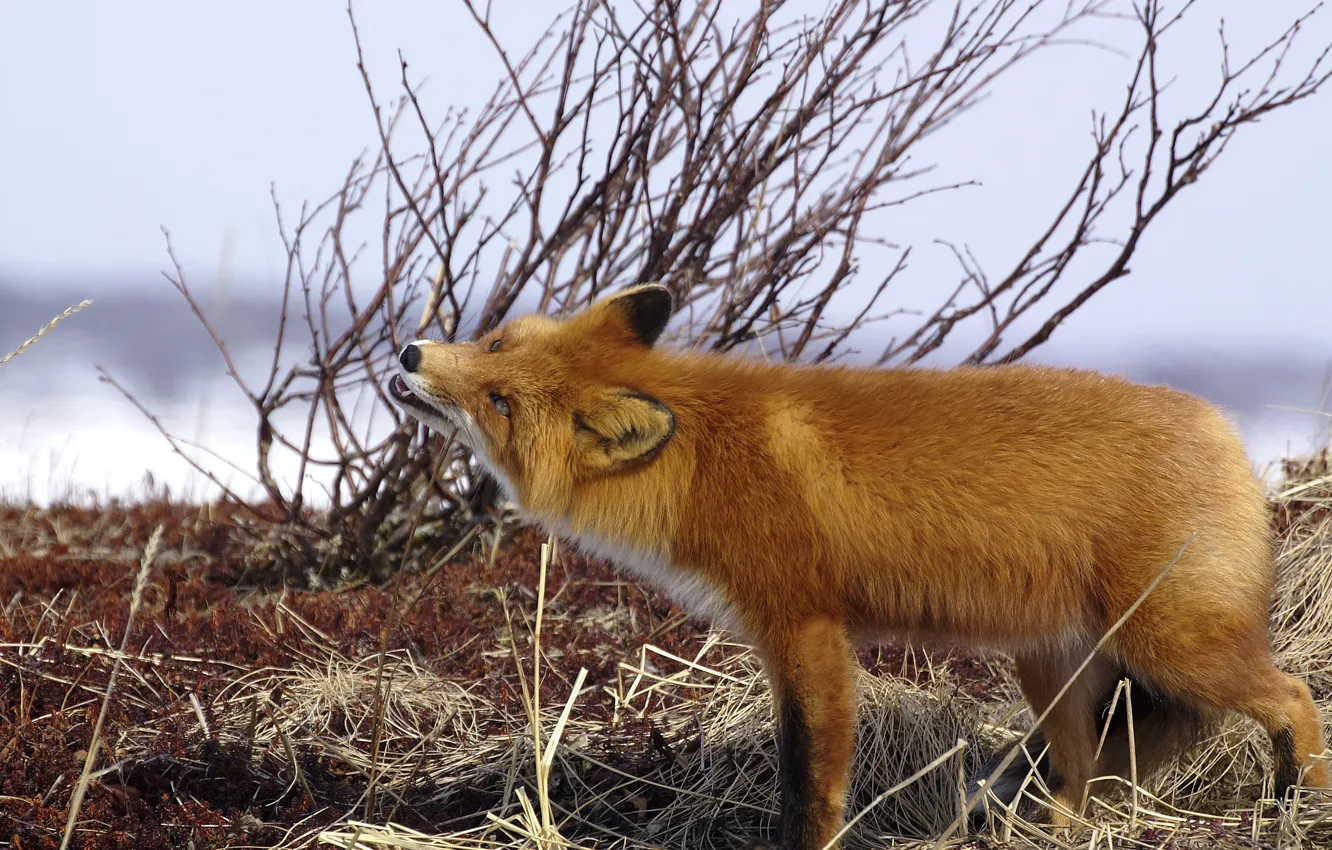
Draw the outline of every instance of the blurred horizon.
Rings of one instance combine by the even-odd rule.
[[[227,375],[225,362],[182,296],[163,279],[159,289],[109,287],[94,296],[94,303],[62,324],[0,370],[0,387],[8,409],[27,412],[0,420],[0,496],[46,503],[72,495],[131,496],[142,491],[145,472],[183,498],[212,498],[214,491],[175,454],[155,427],[113,387],[98,380],[97,366],[103,367],[177,435],[216,452],[240,470],[194,452],[221,472],[226,483],[249,493],[240,471],[253,474],[256,455],[254,418],[249,404]],[[1123,345],[1085,344],[1066,328],[1033,352],[1026,362],[1096,369],[1146,383],[1162,383],[1200,396],[1222,407],[1242,431],[1256,470],[1273,469],[1282,457],[1305,455],[1329,444],[1328,388],[1332,385],[1332,354],[1278,338],[1235,344],[1232,340],[1193,336],[1126,339]],[[196,293],[246,378],[266,376],[279,309],[278,294],[250,286]],[[78,287],[28,287],[0,271],[0,350],[11,351],[59,312],[79,300]],[[287,348],[292,358],[304,355],[308,341],[297,318]]]

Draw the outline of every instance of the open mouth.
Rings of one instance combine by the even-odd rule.
[[[388,384],[388,391],[393,400],[401,405],[424,410],[431,410],[430,406],[410,390],[403,378],[399,375],[393,375]]]

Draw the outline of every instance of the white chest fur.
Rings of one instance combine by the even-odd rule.
[[[665,593],[671,600],[691,614],[733,631],[740,630],[734,611],[721,589],[697,573],[676,566],[663,556],[638,552],[617,542],[605,540],[593,535],[573,533],[561,527],[556,533],[576,543],[585,554],[606,559],[630,574],[651,584]]]

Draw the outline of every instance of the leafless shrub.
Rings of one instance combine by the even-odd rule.
[[[1234,61],[1222,32],[1220,80],[1195,110],[1168,114],[1156,57],[1193,2],[1170,14],[1155,0],[1132,7],[1140,37],[1119,105],[1095,114],[1086,167],[1013,268],[989,273],[959,246],[960,278],[937,286],[937,308],[917,315],[890,305],[909,272],[910,247],[888,242],[883,216],[922,197],[963,186],[932,181],[924,141],[973,106],[1015,65],[1051,44],[1089,44],[1117,7],[1104,0],[832,2],[821,19],[805,18],[777,0],[737,12],[717,0],[656,4],[577,2],[527,52],[513,52],[496,36],[490,8],[464,0],[475,32],[492,46],[505,71],[484,108],[429,117],[404,59],[396,98],[385,102],[356,52],[381,145],[352,165],[339,192],[291,217],[277,209],[288,260],[272,368],[258,381],[244,377],[193,293],[179,262],[169,278],[208,328],[258,417],[258,491],[288,532],[262,551],[305,571],[396,562],[414,535],[452,540],[488,498],[466,460],[446,441],[420,431],[389,404],[382,387],[401,343],[418,335],[470,338],[504,320],[516,306],[561,314],[621,284],[660,280],[672,288],[681,315],[672,332],[690,345],[723,351],[755,343],[771,356],[822,363],[845,355],[879,325],[878,365],[914,364],[936,350],[962,325],[988,330],[964,363],[1013,362],[1046,341],[1063,320],[1127,271],[1140,239],[1167,206],[1209,169],[1241,127],[1316,93],[1328,77],[1326,51],[1294,73],[1288,66],[1306,14],[1249,59]],[[276,471],[279,457],[294,461],[295,479],[283,482]],[[291,354],[297,332],[310,340],[309,353]],[[378,244],[353,238],[369,221]]]

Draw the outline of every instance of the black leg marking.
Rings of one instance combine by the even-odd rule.
[[[990,794],[983,799],[980,794],[979,781],[988,778],[1009,753],[1009,747],[994,754],[968,784],[967,792],[969,824],[973,832],[981,832],[987,824],[986,801],[995,805],[995,799],[1010,807],[1016,802],[1023,784],[1032,770],[1032,762],[1026,754],[1019,753],[1000,775],[995,778],[990,788]],[[1043,732],[1038,729],[1024,745],[1027,752],[1035,762],[1035,773],[1042,780],[1052,793],[1057,793],[1063,786],[1062,779],[1052,771],[1047,748],[1047,742]],[[1031,806],[1019,804],[1019,812],[1030,815]]]
[[[811,779],[811,759],[809,730],[796,694],[789,688],[783,692],[779,722],[779,760],[781,795],[781,817],[778,842],[783,850],[801,850],[812,847],[812,821],[813,789]]]
[[[1298,782],[1299,774],[1299,765],[1296,755],[1294,730],[1288,727],[1272,735],[1274,775],[1274,792],[1277,800],[1284,800],[1290,788]]]

